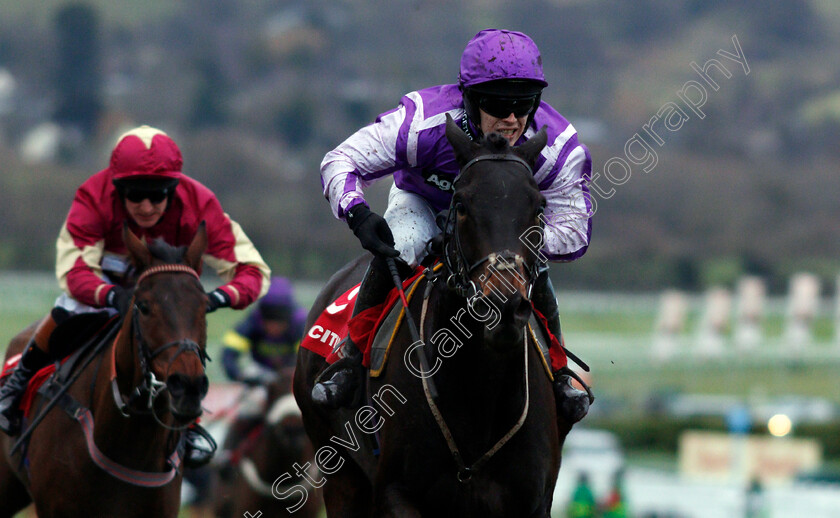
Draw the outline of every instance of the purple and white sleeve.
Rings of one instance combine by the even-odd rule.
[[[545,224],[542,252],[551,261],[571,261],[583,255],[588,247],[591,234],[591,217],[594,211],[587,183],[591,174],[591,158],[586,147],[578,142],[577,134],[570,124],[541,154],[547,159],[534,175],[547,202],[544,217]]]
[[[320,167],[323,193],[329,201],[334,215],[338,218],[343,218],[347,210],[360,203],[365,203],[363,189],[377,180],[394,172],[396,164],[396,149],[398,133],[405,119],[405,107],[401,107],[381,116],[378,121],[362,128],[348,138],[337,147],[325,155]]]

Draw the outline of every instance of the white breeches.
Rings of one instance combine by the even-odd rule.
[[[400,257],[410,265],[415,266],[425,258],[426,252],[425,248],[428,241],[440,232],[435,221],[436,213],[429,203],[419,195],[400,189],[395,185],[390,188],[388,205],[384,217],[392,232],[395,242],[395,249],[400,252]]]

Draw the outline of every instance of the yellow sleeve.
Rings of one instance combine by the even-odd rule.
[[[249,353],[252,345],[250,340],[242,335],[233,330],[229,330],[223,335],[222,342],[224,347],[230,348],[242,353]]]

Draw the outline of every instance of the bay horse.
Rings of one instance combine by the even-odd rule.
[[[83,364],[59,404],[51,407],[31,434],[25,447],[10,455],[11,446],[19,439],[3,436],[4,457],[0,463],[0,517],[10,517],[32,501],[40,518],[72,516],[176,517],[179,513],[184,429],[202,414],[201,402],[209,387],[204,369],[206,337],[206,296],[197,274],[208,237],[203,223],[189,246],[175,248],[158,241],[147,246],[124,225],[123,234],[128,253],[139,275],[131,304],[115,338],[103,346],[92,360]],[[7,356],[20,352],[30,336],[25,331],[11,341]],[[34,415],[47,408],[48,398],[38,394],[33,402]]]
[[[408,303],[414,325],[401,325],[392,340],[387,362],[379,377],[367,380],[367,404],[357,409],[324,410],[310,400],[313,383],[325,366],[325,359],[309,350],[300,349],[294,390],[321,469],[329,472],[323,490],[328,517],[457,517],[461,518],[548,517],[560,464],[561,445],[573,425],[557,416],[551,380],[525,327],[531,315],[530,286],[536,280],[537,260],[520,237],[539,224],[546,202],[533,178],[532,168],[547,139],[544,128],[519,147],[511,147],[501,135],[491,134],[476,144],[447,116],[447,135],[460,169],[442,238],[441,267],[425,277]],[[362,256],[335,274],[318,296],[307,320],[310,327],[328,304],[359,282],[370,257]],[[412,329],[419,329],[419,341]]]
[[[237,518],[258,510],[271,517],[292,516],[303,518],[316,518],[322,506],[320,496],[307,488],[305,495],[294,487],[304,483],[303,476],[295,471],[295,464],[302,467],[309,466],[307,476],[318,477],[312,468],[313,456],[312,445],[303,427],[300,411],[291,392],[292,368],[281,369],[279,379],[266,385],[268,393],[265,412],[257,422],[249,423],[237,420],[232,423],[220,456],[227,456],[215,470],[213,486],[215,516],[219,518]],[[278,498],[288,494],[288,499]]]

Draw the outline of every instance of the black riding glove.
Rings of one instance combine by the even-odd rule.
[[[361,243],[363,248],[378,256],[397,258],[399,253],[394,247],[394,239],[391,231],[385,219],[372,211],[365,204],[359,204],[354,206],[348,211],[346,219],[349,226]]]
[[[210,313],[221,307],[230,307],[231,303],[231,300],[228,294],[220,288],[219,288],[207,293],[208,300],[206,308],[206,313]]]
[[[133,294],[133,290],[129,290],[115,284],[107,293],[105,301],[107,306],[116,310],[122,317],[127,313]]]

